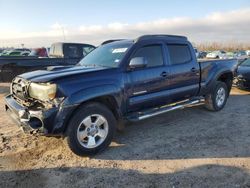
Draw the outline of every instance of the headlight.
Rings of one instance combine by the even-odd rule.
[[[56,94],[57,87],[56,84],[52,84],[48,83],[43,84],[31,83],[28,90],[30,98],[31,97],[39,100],[46,101],[51,100],[55,98]]]

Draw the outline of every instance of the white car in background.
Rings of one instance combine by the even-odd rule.
[[[246,50],[246,53],[249,57],[250,55],[250,50]]]
[[[238,51],[236,52],[235,53],[236,59],[241,62],[242,61],[243,61],[249,58],[246,52],[247,51]]]
[[[249,58],[245,51],[237,51],[235,52],[228,52],[221,57],[221,59],[236,59],[240,62],[241,62]]]
[[[194,48],[195,54],[197,59],[199,56],[199,52],[197,48]]]
[[[233,52],[227,52],[220,58],[223,59],[237,59],[236,54]]]
[[[211,59],[223,59],[224,55],[225,57],[226,52],[221,50],[216,50],[218,51],[214,51],[207,54],[206,58]]]

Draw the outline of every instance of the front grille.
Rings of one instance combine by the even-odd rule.
[[[11,90],[12,95],[17,101],[18,102],[23,104],[27,102],[28,102],[28,82],[22,78],[17,77],[12,81]]]

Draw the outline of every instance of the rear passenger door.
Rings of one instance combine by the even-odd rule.
[[[128,72],[128,76],[130,87],[128,94],[128,100],[129,98],[128,104],[130,111],[136,111],[163,104],[167,103],[163,98],[167,99],[168,76],[168,70],[165,64],[165,59],[164,55],[163,44],[146,44],[148,45],[143,45],[137,48],[134,53],[130,59],[137,57],[144,57],[147,61],[147,66],[143,68],[131,70]]]
[[[170,98],[171,102],[175,102],[183,100],[190,98],[194,96],[198,93],[199,89],[200,75],[200,70],[199,63],[198,65],[193,49],[192,51],[192,46],[188,43],[183,42],[185,43],[167,43],[166,46],[166,51],[168,55],[170,66],[169,65],[170,76],[171,74],[169,89]]]

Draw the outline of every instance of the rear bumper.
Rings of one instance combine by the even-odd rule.
[[[55,107],[48,109],[35,109],[24,107],[22,106],[13,99],[11,95],[9,95],[5,97],[5,109],[8,114],[11,118],[18,126],[22,128],[24,132],[29,133],[38,133],[42,135],[49,136],[59,136],[63,135],[67,120],[69,117],[71,113],[70,113],[74,108],[74,106],[68,107],[63,108]]]

